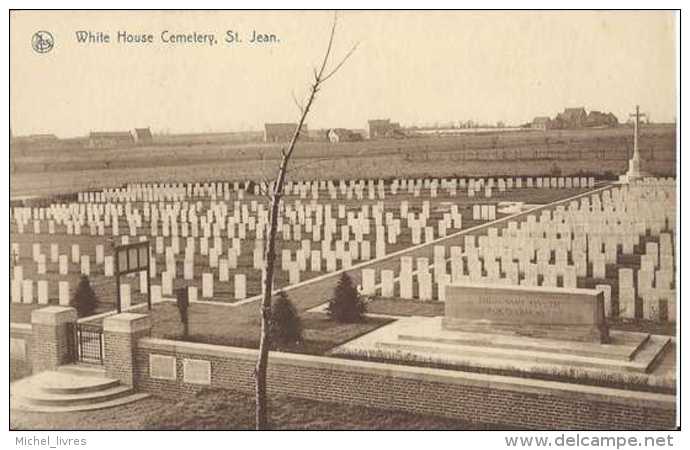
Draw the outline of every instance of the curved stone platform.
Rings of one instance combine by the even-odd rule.
[[[11,409],[18,410],[40,412],[66,412],[102,409],[127,404],[148,397],[148,394],[135,393],[131,387],[121,384],[119,380],[106,377],[102,367],[93,367],[73,365],[60,367],[57,371],[44,371],[11,384]]]

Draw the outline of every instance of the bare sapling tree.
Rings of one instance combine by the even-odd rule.
[[[337,14],[334,14],[333,21],[326,50],[320,66],[313,68],[313,79],[310,84],[306,98],[304,102],[299,102],[293,97],[300,113],[298,124],[286,148],[281,148],[281,158],[276,178],[270,183],[265,183],[270,205],[269,209],[268,226],[264,251],[264,266],[262,272],[261,300],[260,307],[261,331],[258,357],[254,373],[255,380],[256,408],[256,430],[266,429],[268,416],[267,401],[267,374],[271,334],[270,330],[272,297],[274,281],[274,264],[276,253],[276,237],[283,193],[289,163],[299,139],[304,124],[318,93],[325,83],[337,73],[358,47],[356,43],[336,64],[332,64],[332,53],[337,23]]]

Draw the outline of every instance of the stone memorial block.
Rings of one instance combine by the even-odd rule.
[[[608,327],[605,319],[603,292],[591,289],[574,289],[522,286],[500,286],[478,283],[452,284],[447,287],[443,325],[445,329],[467,332],[490,333],[586,342],[607,343],[609,339]]]

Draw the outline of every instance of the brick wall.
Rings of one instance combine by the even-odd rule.
[[[74,357],[73,353],[74,325],[68,323],[55,326],[53,325],[33,324],[33,343],[41,342],[41,345],[33,345],[32,359],[33,371],[38,372],[46,370],[53,370],[58,366],[72,362]]]
[[[670,429],[675,427],[675,396],[626,391],[561,383],[384,364],[345,360],[333,358],[271,352],[268,378],[269,391],[315,400],[337,402],[435,415],[498,425],[512,424],[517,428],[546,429]],[[253,392],[253,371],[257,353],[253,350],[148,338],[139,340],[135,360],[135,374],[137,389],[172,398],[190,395],[207,386],[184,382],[183,359],[199,359],[211,362],[210,387],[231,389]],[[175,380],[154,379],[149,374],[149,358],[151,354],[176,357]]]
[[[120,380],[124,385],[134,386],[134,362],[137,340],[150,336],[151,318],[146,315],[134,313],[123,313],[107,317],[103,323],[103,334],[104,366],[107,376]]]
[[[30,325],[26,324],[22,324],[10,323],[10,377],[11,381],[27,376],[32,372],[31,364],[32,330]]]

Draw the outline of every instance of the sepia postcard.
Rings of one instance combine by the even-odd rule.
[[[680,10],[547,10],[41,10],[9,9],[9,175],[8,214],[9,438],[13,447],[70,448],[108,437],[83,431],[172,430],[451,430],[501,434],[496,447],[672,447],[680,443],[680,87]]]

